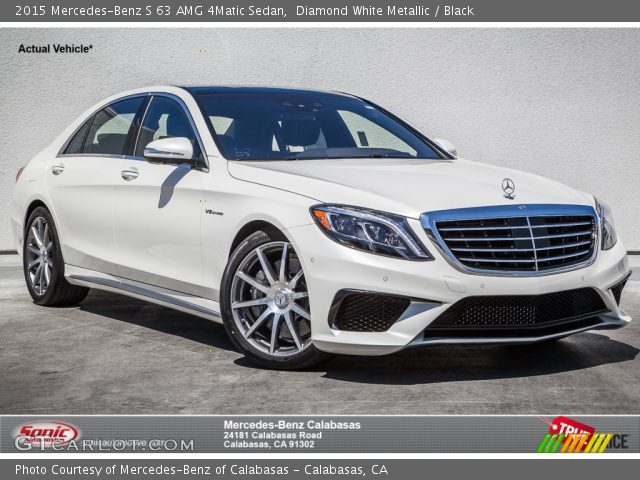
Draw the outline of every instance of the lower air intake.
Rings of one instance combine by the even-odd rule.
[[[617,305],[620,305],[622,293],[627,281],[628,281],[629,276],[625,278],[620,282],[612,287],[611,290],[613,294],[616,301]]]
[[[467,297],[455,303],[428,326],[427,330],[435,331],[439,329],[452,330],[460,330],[471,329],[478,330],[512,328],[533,328],[577,320],[583,318],[592,317],[607,311],[606,306],[600,296],[593,288],[583,288],[540,295],[486,296]]]
[[[408,298],[371,293],[357,292],[342,292],[337,295],[332,307],[329,321],[333,328],[345,331],[362,332],[383,332],[388,330],[400,317],[409,306],[411,302]]]

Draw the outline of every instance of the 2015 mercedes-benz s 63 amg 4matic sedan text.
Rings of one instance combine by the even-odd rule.
[[[526,343],[551,340],[586,330],[619,328],[631,320],[619,306],[622,290],[630,272],[625,250],[617,236],[609,207],[592,196],[538,176],[456,158],[453,146],[445,140],[431,140],[375,103],[347,94],[300,90],[250,87],[152,87],[116,95],[87,110],[17,175],[11,210],[12,224],[30,294],[37,304],[50,306],[79,303],[91,287],[123,293],[223,323],[235,346],[263,366],[287,369],[309,366],[330,353],[382,355],[410,346],[450,343]]]

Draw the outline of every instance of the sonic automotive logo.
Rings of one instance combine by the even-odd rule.
[[[35,445],[39,448],[56,447],[64,446],[78,439],[80,432],[75,426],[66,423],[55,421],[34,421],[23,424],[16,429],[15,442],[15,446],[20,449],[29,449]]]
[[[146,439],[130,438],[86,438],[86,434],[81,440],[81,434],[79,428],[71,424],[52,420],[38,420],[24,423],[13,430],[14,446],[17,450],[24,451],[40,450],[55,451],[102,451],[106,452],[139,451],[194,451],[194,439],[157,438]]]
[[[628,435],[596,432],[595,428],[591,426],[563,416],[558,416],[549,423],[549,428],[548,433],[544,436],[537,449],[537,453],[602,453],[609,447],[616,449],[624,449],[628,448]]]

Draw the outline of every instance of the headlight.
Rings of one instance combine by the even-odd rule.
[[[433,258],[411,231],[405,218],[386,213],[346,206],[330,205],[319,205],[311,208],[312,215],[317,224],[329,237],[337,242],[350,247],[378,254],[414,260],[432,260]]]
[[[609,250],[617,243],[617,236],[614,225],[614,219],[610,207],[596,198],[597,213],[600,221],[602,241],[601,246],[602,250]]]

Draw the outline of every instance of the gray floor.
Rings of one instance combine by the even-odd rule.
[[[625,329],[600,333],[583,333],[551,345],[516,347],[438,347],[409,351],[386,357],[338,357],[309,372],[281,372],[256,369],[232,348],[220,325],[125,297],[93,291],[80,307],[51,309],[35,306],[28,296],[16,255],[0,257],[0,413],[51,414],[411,414],[555,414],[640,414],[640,274],[633,275],[623,297],[623,307],[637,320]],[[640,272],[640,257],[631,259]]]

